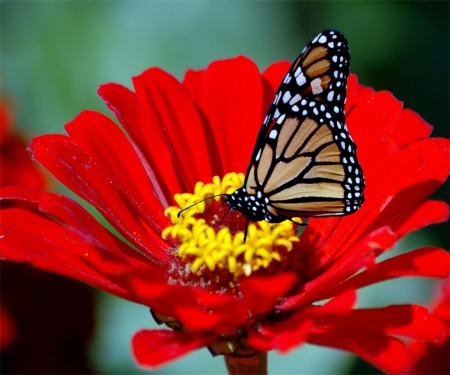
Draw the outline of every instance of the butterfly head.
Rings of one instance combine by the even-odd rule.
[[[227,195],[225,202],[229,205],[230,209],[237,210],[248,219],[255,222],[264,220],[268,222],[280,222],[284,220],[277,220],[271,213],[268,208],[269,199],[260,189],[254,194],[250,194],[247,192],[245,186],[236,190],[234,193]]]

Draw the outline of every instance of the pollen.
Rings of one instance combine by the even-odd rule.
[[[244,174],[228,173],[222,180],[217,176],[213,177],[213,182],[206,184],[199,182],[195,185],[194,193],[175,194],[174,198],[178,206],[173,206],[166,209],[165,215],[170,218],[172,224],[163,230],[162,237],[167,240],[169,236],[179,241],[179,245],[174,253],[190,266],[190,271],[198,275],[228,270],[236,279],[244,275],[248,276],[259,270],[266,269],[274,262],[280,262],[285,255],[293,249],[293,243],[299,241],[295,234],[294,225],[290,220],[274,224],[263,221],[249,224],[247,236],[244,244],[245,217],[236,212],[231,214],[240,216],[241,221],[234,216],[230,219],[224,220],[228,206],[224,201],[224,194],[230,195],[244,184]],[[239,228],[235,230],[237,222]]]

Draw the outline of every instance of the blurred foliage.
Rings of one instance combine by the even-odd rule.
[[[254,60],[262,70],[272,62],[284,59],[293,60],[306,43],[323,29],[336,28],[347,36],[351,50],[351,71],[357,74],[361,83],[379,90],[388,90],[435,127],[433,135],[449,137],[449,2],[441,1],[414,2],[406,1],[308,1],[294,2],[270,1],[224,2],[220,1],[164,2],[24,1],[1,1],[1,91],[14,101],[20,129],[29,136],[51,132],[62,133],[62,127],[84,109],[94,109],[110,115],[94,92],[100,84],[112,81],[131,86],[131,77],[152,66],[159,66],[181,79],[187,68],[202,68],[214,60],[243,54]],[[149,326],[151,319],[143,307],[130,304],[102,294],[99,301],[97,334],[93,341],[91,354],[98,373],[138,372],[131,363],[128,340],[137,329]],[[336,366],[351,369],[350,356],[326,349],[318,349],[315,353],[309,346],[286,357],[270,355],[269,373],[336,373]],[[161,373],[188,372],[200,362],[217,373],[225,371],[220,359],[214,359],[204,350],[156,372]],[[448,248],[449,238],[448,224],[441,224],[422,231],[412,239],[404,241],[403,248],[413,248],[420,242]],[[448,201],[449,191],[448,182],[434,196]],[[376,373],[372,368],[362,368],[361,361],[352,369],[353,373]],[[424,301],[431,291],[427,285],[423,291]],[[380,294],[375,290],[371,296],[378,300]],[[126,351],[125,357],[110,354]],[[121,324],[124,329],[111,337]],[[134,323],[129,327],[123,322],[128,320]],[[135,319],[139,307],[141,318]]]

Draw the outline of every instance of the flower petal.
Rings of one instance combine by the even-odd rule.
[[[410,359],[405,344],[395,338],[387,336],[372,336],[361,335],[357,333],[336,332],[329,333],[311,334],[308,338],[308,342],[312,344],[336,348],[352,352],[358,355],[370,363],[379,368],[383,371],[390,374],[400,374],[407,370],[410,364]]]
[[[172,160],[170,151],[163,139],[156,136],[154,132],[149,130],[153,127],[149,122],[137,98],[136,94],[125,87],[118,84],[111,83],[99,86],[98,93],[116,117],[127,133],[135,150],[151,181],[156,195],[161,202],[164,208],[174,203],[173,198],[173,193],[182,191],[182,184],[176,171],[176,167]]]
[[[367,269],[329,290],[330,296],[348,288],[357,289],[373,284],[395,278],[407,276],[414,276],[444,278],[450,275],[450,255],[446,250],[430,247],[426,247],[405,253],[383,261]]]
[[[139,365],[152,368],[153,369],[158,367],[182,356],[193,350],[212,344],[215,340],[215,336],[206,336],[202,334],[192,333],[184,333],[166,330],[142,330],[135,334],[132,340],[132,345],[133,353]]]
[[[277,301],[285,295],[292,287],[299,277],[292,273],[282,273],[280,274],[268,277],[256,277],[247,279],[242,282],[240,287],[243,297],[243,302],[246,306],[246,310],[254,315],[265,313],[271,310]]]
[[[132,79],[138,99],[151,125],[152,136],[163,139],[171,151],[173,163],[177,166],[177,172],[182,180],[184,186],[182,191],[193,191],[195,184],[199,181],[206,181],[213,177],[210,160],[220,160],[215,147],[215,140],[209,127],[205,128],[195,105],[185,88],[172,76],[160,69],[153,68]],[[152,147],[152,143],[145,146]]]
[[[399,146],[403,146],[413,141],[426,138],[430,136],[432,130],[432,126],[428,124],[416,113],[408,109],[404,109],[402,112],[396,125],[393,129],[390,135]],[[409,129],[406,132],[405,129]]]
[[[443,222],[447,221],[449,217],[449,206],[444,202],[430,200],[411,208],[400,215],[393,218],[386,223],[395,231],[400,238],[409,233],[427,226],[431,224]]]
[[[161,262],[167,260],[168,254],[163,249],[168,246],[156,231],[149,227],[146,221],[133,206],[112,183],[102,169],[93,162],[92,158],[77,146],[67,137],[63,142],[50,140],[44,135],[34,140],[34,159],[38,161],[71,190],[98,209],[109,222],[126,238],[156,261]]]
[[[85,210],[70,198],[29,188],[1,188],[2,199],[1,248],[1,258],[16,261],[26,261],[39,268],[81,280],[98,288],[126,299],[142,302],[130,293],[123,275],[136,267],[140,267],[153,274],[158,274],[158,268],[137,252],[121,241],[105,229]]]
[[[189,93],[191,97],[199,108],[204,108],[204,96],[203,87],[204,81],[205,69],[201,69],[197,71],[191,70],[193,69],[188,69],[186,72],[182,83],[183,85]]]
[[[92,111],[84,111],[72,121],[66,125],[65,129],[75,144],[83,150],[103,172],[112,183],[148,221],[150,226],[158,233],[170,222],[163,214],[164,209],[155,195],[150,181],[140,161],[126,137],[116,124],[102,114]]]
[[[384,250],[392,247],[395,243],[396,237],[389,228],[382,228],[375,231],[355,245],[351,251],[347,251],[325,271],[318,275],[309,276],[310,281],[305,283],[302,287],[301,291],[297,294],[286,298],[279,306],[280,310],[290,310],[317,301],[337,295],[335,294],[330,294],[329,290],[334,290],[335,286],[365,267],[373,266],[376,257]],[[309,263],[305,261],[305,274],[307,274]],[[309,267],[313,269],[313,264]],[[327,260],[325,257],[324,264]],[[321,251],[320,248],[316,251]],[[304,241],[302,236],[302,242]]]
[[[223,173],[246,171],[254,145],[251,140],[255,139],[262,122],[262,93],[263,87],[261,77],[257,67],[252,61],[241,56],[233,59],[212,62],[206,70],[204,78],[204,105],[202,109],[210,121],[224,167]]]

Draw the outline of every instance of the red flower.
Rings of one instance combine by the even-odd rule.
[[[450,347],[449,336],[445,341],[440,343],[435,343],[416,341],[412,342],[409,348],[412,355],[412,365],[407,373],[411,374],[422,374],[426,375],[435,374],[448,374],[450,371],[450,366],[449,359]],[[439,289],[431,302],[433,308],[433,314],[439,318],[449,327],[450,323],[450,279],[447,279],[441,286],[440,291]]]
[[[248,247],[242,248],[242,235],[231,236],[244,228],[238,212],[218,223],[226,210],[222,199],[185,215],[193,220],[189,227],[176,218],[179,208],[165,209],[178,203],[183,207],[203,196],[235,187],[241,177],[233,174],[206,186],[195,183],[211,181],[212,176],[245,171],[260,124],[277,87],[290,64],[284,62],[272,65],[261,75],[251,60],[240,57],[213,63],[200,72],[188,71],[182,83],[160,69],[152,68],[132,80],[136,93],[116,83],[100,86],[99,93],[125,130],[127,137],[111,119],[97,112],[85,111],[64,127],[68,135],[47,135],[35,138],[30,146],[36,160],[79,196],[97,208],[130,245],[109,232],[78,204],[67,197],[35,189],[15,187],[3,189],[2,258],[28,262],[38,267],[78,279],[123,298],[149,306],[156,320],[169,326],[173,330],[141,330],[133,339],[134,354],[140,364],[153,367],[207,345],[214,353],[241,356],[271,350],[285,352],[306,342],[352,351],[386,372],[400,373],[409,367],[408,340],[437,341],[446,339],[446,326],[423,307],[416,305],[399,305],[368,309],[355,308],[357,288],[402,276],[447,277],[449,273],[449,256],[444,250],[430,247],[420,249],[377,263],[376,258],[406,234],[430,224],[447,220],[449,212],[446,203],[425,199],[441,185],[449,173],[449,140],[428,137],[432,129],[414,112],[407,110],[388,92],[377,92],[357,84],[355,75],[350,77],[346,107],[348,128],[359,149],[358,157],[366,176],[365,203],[359,211],[347,217],[311,219],[299,241],[293,235],[291,222],[275,229],[262,223],[261,230],[249,228]],[[226,242],[216,252],[198,253],[206,240],[220,238]],[[211,229],[203,230],[204,219]],[[257,252],[252,243],[260,240]]]

